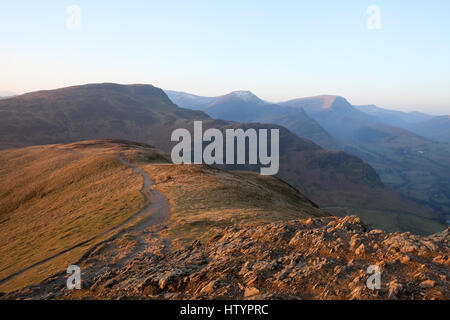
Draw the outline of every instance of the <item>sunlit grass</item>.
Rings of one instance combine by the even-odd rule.
[[[143,167],[155,180],[157,189],[167,197],[170,203],[171,215],[165,234],[183,241],[190,241],[194,239],[206,239],[213,228],[248,222],[268,222],[293,219],[297,219],[314,216],[323,216],[322,212],[311,205],[309,201],[290,186],[275,178],[254,173],[237,171],[227,172],[205,166],[193,165],[147,165]]]
[[[73,145],[69,146],[56,146],[34,147],[0,152],[0,280],[87,240],[98,237],[137,212],[148,203],[141,193],[142,177],[113,157],[119,155],[130,158],[138,158],[145,161],[160,160],[160,154],[146,153],[140,154],[126,148],[83,146]],[[68,261],[75,262],[93,244],[101,238],[96,238],[84,246],[73,250],[16,277],[0,286],[0,291],[9,290],[40,281],[57,271],[66,270]]]

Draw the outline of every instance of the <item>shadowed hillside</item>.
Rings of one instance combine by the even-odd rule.
[[[446,143],[450,143],[450,116],[438,116],[430,119],[409,125],[408,129],[417,134],[434,140]]]
[[[150,85],[139,85],[125,86],[114,84],[92,84],[88,85],[72,87],[55,90],[33,92],[9,99],[0,101],[0,148],[20,147],[30,145],[67,142],[88,139],[97,139],[110,138],[144,142],[156,145],[156,142],[167,141],[167,136],[171,133],[171,128],[187,126],[193,118],[197,120],[210,119],[205,114],[179,108],[170,101],[163,91]]]
[[[433,116],[420,112],[405,112],[381,108],[375,105],[364,105],[360,106],[353,106],[359,110],[375,117],[378,121],[383,123],[401,128],[408,129],[408,127],[414,124],[431,119]]]

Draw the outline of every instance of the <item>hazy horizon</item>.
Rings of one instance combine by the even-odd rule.
[[[418,111],[437,115],[450,113],[450,59],[450,21],[448,17],[450,2],[437,0],[426,3],[413,3],[406,1],[347,1],[343,4],[332,1],[320,1],[312,3],[293,1],[278,2],[258,1],[216,3],[205,1],[183,2],[135,1],[131,3],[113,3],[105,1],[47,1],[43,3],[31,3],[21,0],[3,4],[0,14],[0,29],[8,31],[2,33],[0,56],[0,91],[11,91],[18,94],[32,91],[52,89],[89,83],[110,82],[127,84],[145,83],[169,90],[181,91],[204,96],[217,96],[238,90],[249,90],[265,101],[279,102],[302,97],[326,94],[343,96],[355,105],[374,104],[383,108],[402,111]],[[379,10],[379,28],[370,28],[367,24],[374,12],[367,9],[374,4]]]
[[[258,97],[267,102],[276,104],[294,99],[325,95],[333,95],[325,93],[309,96],[299,96],[292,98],[282,100],[274,101],[265,99],[260,95],[250,90],[243,89],[230,91],[215,95],[205,95],[193,92],[189,92],[181,90],[173,90],[170,88],[160,88],[165,91],[169,90],[173,91],[182,92],[194,95],[205,97],[217,97],[225,95],[231,93],[235,91],[249,91],[254,94]],[[450,114],[450,110],[446,113],[442,113],[430,112],[413,109],[407,110],[400,108],[383,106],[370,103],[363,103],[359,104],[353,103],[351,98],[343,96],[345,98],[353,105],[356,106],[375,105],[380,108],[404,112],[422,112],[431,115],[435,116],[448,115]],[[36,91],[49,90],[54,90],[70,86],[76,86],[80,85],[93,84],[91,83],[87,83],[83,84],[72,84],[67,86],[44,89],[40,89],[23,92],[13,92],[5,90],[0,90],[0,97],[4,97],[16,95],[21,95],[27,93]],[[116,83],[123,85],[129,85],[138,84],[151,85],[155,86],[154,84],[148,83]],[[114,83],[112,82],[106,82],[99,82],[102,83]],[[341,96],[343,95],[336,94],[336,96]]]

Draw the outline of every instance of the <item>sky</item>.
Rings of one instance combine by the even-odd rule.
[[[344,96],[353,104],[372,104],[403,111],[417,110],[434,114],[450,114],[450,0],[413,1],[393,0],[268,1],[264,0],[191,1],[140,1],[72,0],[10,1],[0,0],[0,90],[18,93],[96,82],[147,83],[161,88],[188,92],[208,96],[217,96],[236,90],[249,90],[265,100],[276,102],[313,95],[332,94]]]

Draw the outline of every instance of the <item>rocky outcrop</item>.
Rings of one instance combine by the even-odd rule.
[[[46,298],[69,299],[87,298],[100,299],[209,299],[222,298],[245,299],[450,299],[449,229],[433,236],[423,237],[405,233],[388,234],[380,230],[371,230],[356,217],[326,217],[312,219],[229,227],[218,231],[206,244],[195,241],[189,245],[173,247],[166,241],[148,232],[147,242],[133,259],[122,265],[108,255],[107,247],[82,262],[83,278],[83,289],[70,291],[65,288],[65,274],[58,275],[37,286],[24,289],[1,297],[6,299],[17,298]],[[380,287],[369,289],[367,283],[371,281],[374,270],[380,270]],[[107,264],[108,258],[115,262]]]

